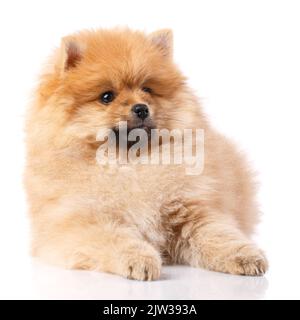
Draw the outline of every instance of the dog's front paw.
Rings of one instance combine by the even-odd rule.
[[[155,257],[147,256],[137,256],[139,257],[130,258],[128,262],[127,274],[127,278],[137,280],[145,280],[143,281],[149,280],[149,281],[153,280],[157,280],[160,276],[161,264]]]
[[[264,275],[268,268],[268,263],[266,258],[263,252],[253,245],[248,245],[240,248],[227,258],[226,267],[227,271],[232,274],[251,276],[259,276]]]
[[[154,250],[138,250],[134,251],[127,252],[123,257],[122,265],[123,263],[121,274],[126,277],[129,279],[147,281],[156,280],[160,277],[161,267],[162,263],[159,254]]]

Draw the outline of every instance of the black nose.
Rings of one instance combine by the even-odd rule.
[[[137,104],[132,107],[132,112],[134,112],[137,116],[143,120],[148,117],[149,113],[149,110],[147,105],[143,104]]]

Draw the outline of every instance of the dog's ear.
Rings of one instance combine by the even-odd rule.
[[[82,59],[83,58],[84,50],[84,45],[80,43],[77,39],[73,38],[74,37],[67,36],[62,39],[61,46],[61,67],[62,71],[66,71],[70,69],[75,68]]]
[[[163,29],[154,32],[150,34],[150,38],[152,43],[160,49],[164,56],[168,57],[172,57],[173,53],[173,33],[171,29]]]

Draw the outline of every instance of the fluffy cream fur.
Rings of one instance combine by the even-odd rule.
[[[203,115],[197,99],[187,86],[184,78],[172,61],[172,33],[168,30],[162,30],[149,35],[124,29],[86,31],[64,38],[61,46],[51,57],[43,73],[27,118],[27,163],[25,181],[30,207],[30,215],[32,226],[32,252],[46,261],[71,268],[105,271],[140,280],[159,279],[162,263],[180,263],[240,275],[261,275],[267,270],[267,262],[263,253],[248,239],[258,219],[258,211],[254,199],[254,189],[251,172],[242,156],[231,143],[212,128]],[[131,122],[131,107],[136,103],[145,103],[149,105],[152,120],[157,128],[202,128],[205,132],[205,163],[203,175],[187,176],[183,165],[134,165],[112,168],[98,165],[95,158],[97,148],[96,135],[100,128],[112,128],[121,120]],[[116,94],[115,100],[109,105],[103,105],[99,100],[99,94],[112,89]],[[140,90],[145,86],[151,88],[151,93]]]

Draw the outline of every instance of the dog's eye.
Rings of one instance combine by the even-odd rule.
[[[153,92],[151,88],[147,87],[143,87],[142,90],[143,91],[150,94]]]
[[[101,94],[100,99],[102,103],[107,104],[111,103],[115,98],[115,93],[112,91],[108,91]]]

